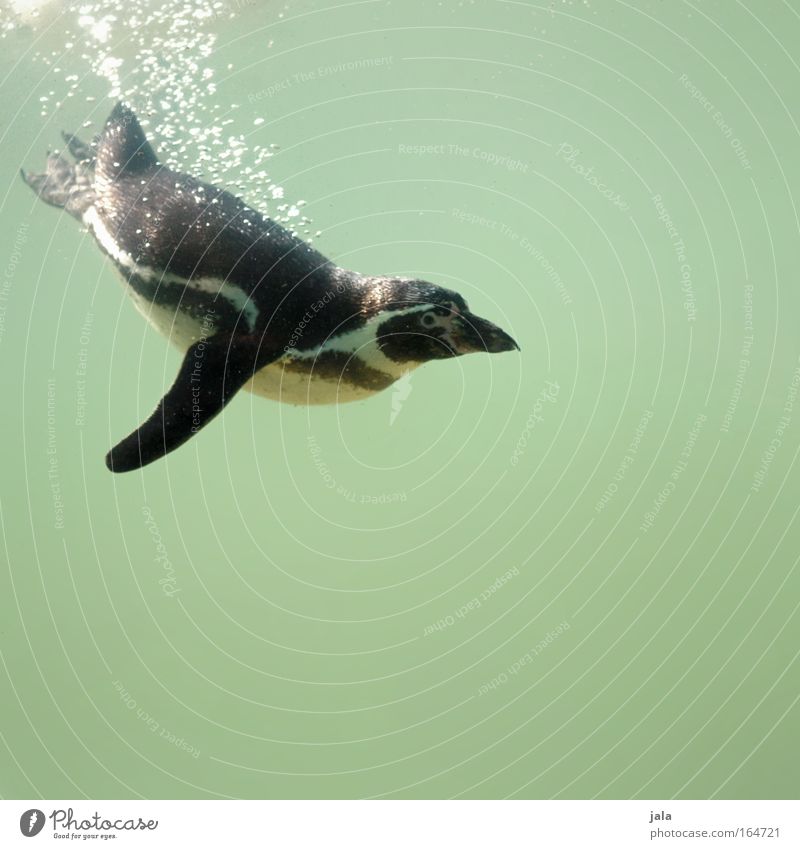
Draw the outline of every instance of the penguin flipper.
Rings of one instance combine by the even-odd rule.
[[[257,370],[280,357],[283,352],[282,348],[270,348],[260,336],[252,335],[218,334],[206,339],[201,339],[190,347],[185,356],[175,381],[150,417],[137,429],[111,449],[106,456],[106,465],[112,472],[123,472],[138,469],[164,456],[184,443],[215,417]]]

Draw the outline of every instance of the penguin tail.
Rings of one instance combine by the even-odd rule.
[[[96,169],[99,178],[106,181],[113,181],[129,177],[138,178],[160,166],[153,148],[148,141],[137,117],[130,107],[120,101],[115,106],[106,122],[97,144]]]
[[[117,103],[105,124],[102,133],[88,144],[71,134],[62,133],[68,151],[74,162],[59,154],[50,154],[47,159],[46,170],[40,174],[21,170],[22,178],[45,203],[64,209],[79,220],[96,199],[95,180],[100,185],[127,177],[140,177],[150,169],[160,167],[157,158],[132,110],[123,103]]]
[[[62,208],[79,219],[92,204],[95,198],[93,189],[95,156],[93,147],[81,141],[73,135],[63,134],[68,150],[75,159],[74,164],[59,154],[51,154],[47,156],[46,169],[43,173],[34,173],[21,169],[21,175],[24,182],[33,189],[43,201],[55,207]]]

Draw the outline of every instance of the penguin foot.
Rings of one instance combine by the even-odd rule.
[[[96,152],[93,145],[85,143],[76,136],[70,133],[62,132],[62,136],[67,146],[69,151],[78,162],[89,164],[93,164],[96,157]]]
[[[43,201],[55,207],[64,209],[79,219],[85,211],[94,202],[93,175],[91,168],[92,160],[80,161],[73,164],[59,154],[50,154],[47,158],[46,170],[42,173],[34,173],[20,169],[23,181],[34,190]],[[91,155],[91,149],[72,136],[74,143],[68,145],[71,153],[78,158],[78,153],[82,156],[88,151]]]
[[[51,154],[47,157],[46,171],[42,173],[31,173],[21,169],[22,178],[39,196],[42,200],[56,207],[64,208],[69,200],[69,191],[74,182],[74,171],[69,162],[59,155]]]

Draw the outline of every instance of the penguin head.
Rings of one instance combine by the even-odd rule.
[[[472,313],[463,297],[458,293],[422,280],[394,280],[391,296],[383,306],[377,328],[377,342],[383,354],[392,361],[399,363],[417,364],[433,360],[450,358],[474,352],[496,353],[520,349],[513,338],[493,323]]]

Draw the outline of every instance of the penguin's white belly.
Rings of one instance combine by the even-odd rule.
[[[170,306],[162,306],[137,293],[132,287],[126,286],[127,290],[137,309],[155,329],[183,352],[202,338],[207,338],[215,333],[216,327],[212,322],[214,315],[210,313],[207,321],[198,320],[189,314]]]
[[[395,363],[385,356],[377,342],[378,319],[373,318],[361,326],[339,336],[331,336],[325,343],[311,350],[299,351],[293,350],[275,362],[261,369],[244,387],[251,392],[281,402],[298,405],[334,404],[360,400],[371,396],[386,388],[416,365]],[[332,370],[325,365],[325,357],[331,355],[338,356],[337,367]]]
[[[273,400],[294,405],[317,405],[341,403],[360,400],[375,394],[376,390],[358,386],[344,380],[330,380],[311,373],[294,371],[286,368],[288,358],[284,357],[260,370],[244,387],[247,391]]]

